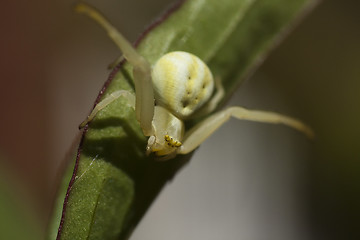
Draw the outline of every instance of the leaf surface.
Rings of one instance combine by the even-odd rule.
[[[169,181],[180,168],[189,161],[191,155],[181,156],[166,162],[158,162],[145,155],[146,139],[143,135],[132,109],[128,107],[125,100],[120,98],[101,111],[84,131],[76,159],[74,171],[66,195],[58,239],[127,239],[164,184]],[[221,78],[226,91],[227,99],[234,90],[255,68],[272,46],[277,43],[291,22],[314,2],[310,0],[200,0],[179,1],[152,25],[137,42],[137,49],[152,64],[160,57],[168,52],[178,50],[190,52],[201,58],[208,64],[214,75]],[[114,69],[99,96],[97,102],[112,92],[122,89],[133,91],[131,65],[122,62]],[[60,222],[59,215],[53,221]]]

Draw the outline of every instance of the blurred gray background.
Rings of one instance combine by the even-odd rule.
[[[271,55],[252,78],[246,81],[236,93],[229,104],[280,112],[303,119],[315,129],[316,139],[311,142],[302,135],[285,127],[231,120],[200,147],[191,161],[162,192],[136,230],[130,240],[201,239],[260,239],[359,239],[360,165],[359,143],[360,129],[360,27],[359,2],[354,0],[325,0],[302,22],[291,33]],[[108,77],[107,65],[119,56],[119,52],[102,30],[86,17],[75,14],[72,9],[75,1],[18,0],[2,2],[1,21],[2,36],[0,40],[1,56],[0,133],[0,154],[3,164],[10,168],[18,183],[17,190],[33,211],[37,219],[45,226],[50,210],[57,170],[78,133],[77,126],[88,113],[103,83]],[[147,1],[141,0],[126,1],[120,0],[92,1],[88,1],[102,10],[123,34],[133,41],[150,21],[165,9],[172,1],[166,0]]]

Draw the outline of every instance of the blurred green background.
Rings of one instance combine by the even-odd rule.
[[[232,121],[221,129],[197,151],[192,161],[162,193],[131,239],[342,239],[359,239],[360,207],[360,155],[358,151],[360,142],[360,46],[360,2],[353,0],[325,0],[304,19],[272,53],[252,78],[245,82],[230,103],[252,108],[272,110],[301,118],[315,129],[316,138],[312,143],[290,129],[259,124]],[[0,40],[1,56],[0,139],[1,173],[1,185],[11,189],[0,193],[3,198],[12,196],[10,201],[31,216],[31,220],[22,219],[25,225],[38,223],[39,232],[44,231],[51,211],[52,201],[56,192],[57,172],[78,132],[77,127],[87,114],[109,72],[105,67],[120,54],[100,28],[88,19],[73,12],[74,1],[3,1],[1,11],[1,26],[2,34]],[[146,1],[94,0],[89,2],[101,9],[129,40],[135,40],[144,27],[171,2],[166,0]],[[10,228],[11,222],[4,212],[8,207],[3,207],[0,214],[0,225]]]

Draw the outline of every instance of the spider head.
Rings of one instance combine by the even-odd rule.
[[[148,155],[153,152],[158,156],[163,156],[172,154],[176,154],[176,150],[183,144],[181,143],[184,133],[184,125],[183,121],[178,118],[171,113],[166,109],[160,106],[156,106],[155,109],[154,116],[152,124],[153,130],[153,135],[149,137],[148,141],[147,150]]]

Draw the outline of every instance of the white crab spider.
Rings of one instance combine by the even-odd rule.
[[[136,112],[136,117],[145,136],[149,136],[147,147],[147,153],[153,152],[164,159],[169,159],[178,154],[186,154],[194,150],[208,137],[231,117],[247,120],[270,123],[281,123],[303,132],[310,137],[313,136],[312,130],[300,121],[290,117],[271,112],[248,110],[241,107],[231,107],[213,114],[185,133],[184,121],[198,115],[212,112],[223,97],[223,91],[220,81],[215,81],[210,70],[202,60],[190,53],[184,52],[170,52],[161,57],[152,67],[112,25],[95,9],[85,4],[78,4],[76,10],[88,15],[100,24],[123,53],[124,58],[133,66],[133,75],[135,86],[135,98],[131,92],[123,90],[116,91],[112,93],[98,104],[87,118],[79,127],[83,127],[92,120],[99,111],[118,98],[123,97],[127,99]],[[214,89],[215,84],[217,89],[216,94],[212,97]]]

